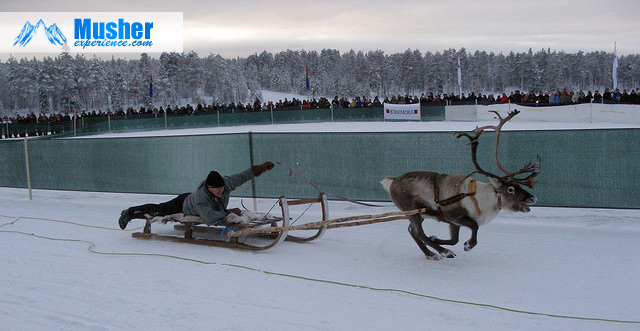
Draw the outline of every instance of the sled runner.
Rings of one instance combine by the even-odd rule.
[[[160,240],[211,246],[223,247],[256,251],[265,250],[275,246],[284,240],[299,242],[307,242],[321,237],[327,227],[323,226],[315,227],[316,232],[310,236],[299,236],[289,235],[287,231],[267,231],[254,234],[229,236],[230,233],[249,229],[282,228],[290,226],[290,215],[289,206],[319,203],[322,209],[322,220],[328,220],[328,205],[325,193],[316,198],[293,200],[287,200],[284,196],[279,199],[280,208],[282,212],[282,217],[275,217],[268,214],[254,213],[246,211],[239,217],[233,214],[224,219],[220,226],[209,226],[203,223],[199,217],[185,215],[181,213],[147,219],[143,232],[131,233],[134,238],[154,240]],[[151,225],[158,222],[164,223],[176,222],[173,233],[151,233]]]

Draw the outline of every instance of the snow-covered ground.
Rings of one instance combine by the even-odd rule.
[[[328,230],[322,238],[305,244],[284,242],[267,251],[255,252],[134,239],[130,232],[139,231],[143,221],[135,220],[125,232],[117,227],[118,212],[131,205],[168,200],[171,196],[35,190],[31,202],[25,189],[0,188],[0,330],[386,330],[640,330],[640,245],[640,213],[636,210],[533,208],[529,214],[503,214],[479,231],[479,244],[471,252],[464,252],[461,243],[452,248],[458,257],[437,261],[426,260],[407,232],[407,220],[355,227]],[[345,202],[329,201],[330,218],[395,211],[390,202],[383,208],[365,207]],[[447,236],[447,226],[426,220],[426,233]],[[320,219],[320,208],[316,204],[299,219],[297,224]],[[257,208],[263,212],[274,206],[275,200],[260,199]],[[152,230],[172,233],[170,225],[157,225]],[[303,205],[291,210],[294,220],[303,213]],[[241,199],[233,198],[230,207],[241,207]],[[470,234],[462,230],[462,243]],[[253,206],[246,198],[243,205]]]
[[[166,201],[173,196],[36,190],[31,202],[25,189],[0,188],[0,330],[337,330],[624,330],[640,330],[640,213],[636,210],[533,208],[529,214],[502,214],[479,231],[479,244],[469,253],[461,248],[471,232],[462,229],[460,243],[452,248],[457,258],[438,261],[427,261],[407,232],[407,220],[330,230],[320,239],[304,244],[284,242],[269,250],[257,252],[134,239],[130,232],[139,231],[144,222],[136,219],[125,232],[117,227],[120,210],[133,205]],[[322,132],[390,131],[470,131],[482,122],[362,122],[222,127],[104,135],[100,137],[293,131]],[[505,126],[505,130],[618,128],[638,125],[591,123],[526,123],[517,121]],[[396,211],[390,202],[380,209],[338,201],[329,201],[330,218]],[[320,208],[316,204],[303,215],[304,206],[292,207],[292,216],[298,223],[320,220]],[[427,233],[447,237],[448,226],[427,220],[424,225]],[[259,199],[258,210],[267,211],[274,207],[275,200]],[[254,206],[250,200],[233,198],[229,207]],[[153,232],[174,233],[170,225],[156,224]]]

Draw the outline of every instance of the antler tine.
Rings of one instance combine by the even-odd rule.
[[[498,157],[498,150],[501,131],[504,124],[520,113],[516,108],[513,111],[509,112],[507,116],[503,118],[498,111],[490,111],[498,117],[499,121],[498,125],[489,125],[475,128],[473,136],[467,133],[461,132],[455,132],[454,135],[458,138],[465,136],[470,140],[470,144],[472,148],[472,161],[478,172],[488,177],[501,178],[508,178],[515,181],[520,182],[530,187],[534,184],[533,179],[537,174],[532,173],[526,178],[522,179],[518,179],[513,176],[525,173],[534,172],[540,163],[539,158],[535,165],[530,163],[520,170],[512,173],[506,170],[500,163]],[[499,169],[504,172],[506,176],[502,177],[497,176],[482,169],[477,162],[477,147],[479,143],[479,138],[486,129],[493,129],[496,133],[496,142],[494,150],[494,159]]]
[[[499,178],[499,176],[493,174],[481,168],[477,160],[477,149],[479,142],[478,137],[484,132],[484,128],[475,127],[474,132],[473,136],[465,132],[455,132],[453,133],[456,138],[466,137],[470,140],[469,145],[471,145],[471,150],[472,162],[476,168],[477,172],[488,177]]]
[[[511,180],[517,182],[530,188],[532,188],[538,182],[533,180],[539,173],[539,171],[535,171],[541,168],[541,159],[538,154],[535,164],[530,162],[521,169],[506,176]],[[515,178],[515,176],[526,173],[531,173],[527,177],[523,178]]]
[[[499,124],[497,125],[488,125],[478,128],[476,128],[476,130],[480,129],[484,130],[488,129],[492,129],[497,132],[499,132],[504,124],[520,112],[516,109],[514,109],[514,111],[509,112],[507,117],[505,118],[502,117],[499,112],[492,110],[488,112],[494,113],[497,116],[499,120]]]
[[[455,138],[467,137],[470,141],[470,143],[475,140],[477,140],[477,139],[482,132],[483,131],[478,131],[478,130],[477,126],[476,129],[473,131],[475,132],[474,136],[471,136],[470,134],[463,132],[454,132],[453,135],[457,137]]]
[[[538,182],[533,180],[539,173],[538,172],[534,172],[525,178],[516,180],[515,181],[522,185],[526,186],[533,189],[534,185]]]
[[[507,117],[503,118],[499,112],[493,110],[489,111],[493,113],[498,117],[499,121],[498,125],[488,125],[480,127],[476,127],[475,131],[476,133],[475,137],[479,137],[485,130],[490,129],[496,131],[496,144],[494,150],[494,158],[498,168],[502,171],[507,175],[510,173],[500,164],[498,157],[498,150],[499,142],[502,126],[512,118],[520,112],[516,108],[514,110],[508,113]]]
[[[507,116],[504,118],[496,111],[492,111],[499,119],[499,124],[495,126],[488,126],[496,132],[496,142],[494,150],[494,158],[497,165],[499,169],[505,173],[508,177],[511,173],[505,169],[501,164],[498,158],[498,149],[500,138],[501,130],[505,123],[512,119],[515,116],[521,112],[516,109],[512,110],[514,111],[509,112]]]
[[[537,182],[537,181],[532,180],[540,173],[538,172],[531,172],[527,177],[523,178],[510,178],[510,181],[513,182],[526,186],[532,189]]]

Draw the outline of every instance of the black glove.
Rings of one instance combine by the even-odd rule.
[[[263,173],[268,170],[270,170],[274,168],[274,163],[269,161],[266,162],[260,165],[255,165],[251,167],[253,175],[256,177],[260,176]]]

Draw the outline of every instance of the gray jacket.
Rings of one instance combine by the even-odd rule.
[[[200,216],[205,223],[209,225],[219,225],[223,218],[228,215],[227,206],[229,202],[230,192],[234,190],[239,186],[254,178],[251,168],[230,176],[223,176],[225,184],[225,189],[220,199],[216,197],[206,188],[205,181],[201,182],[196,190],[193,192],[184,200],[182,208],[184,214],[189,215]]]

